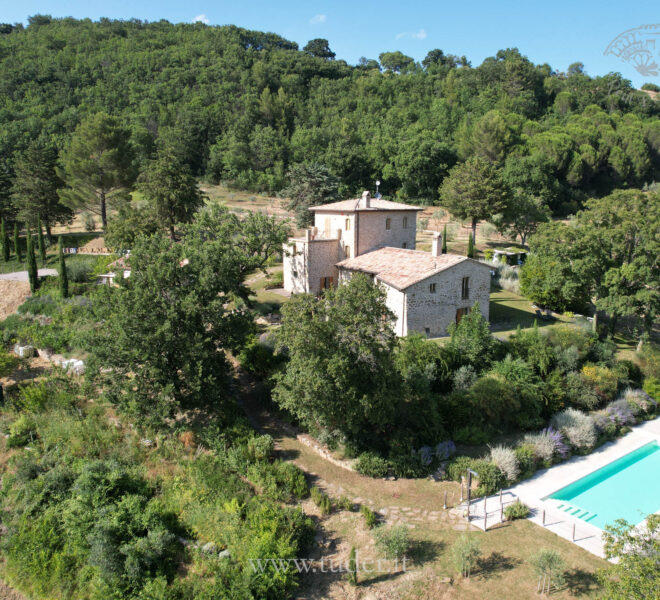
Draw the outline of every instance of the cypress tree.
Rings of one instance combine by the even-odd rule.
[[[443,233],[442,250],[442,254],[447,254],[447,225],[445,222]]]
[[[28,225],[27,230],[27,268],[31,292],[35,293],[38,288],[38,272],[34,249],[34,245],[31,232]]]
[[[46,262],[46,252],[43,234],[42,229],[42,225],[41,218],[42,217],[38,216],[37,227],[38,225],[38,246],[40,258],[43,267]]]
[[[67,298],[69,294],[68,287],[68,279],[63,249],[63,241],[62,236],[59,236],[58,243],[58,250],[59,272],[59,285],[61,294],[63,298]]]
[[[14,251],[17,262],[21,262],[21,253],[19,235],[19,231],[18,224],[19,223],[15,222],[13,235]]]
[[[473,232],[470,232],[468,242],[467,256],[470,258],[474,258],[474,239],[472,233]]]
[[[10,258],[10,243],[8,234],[6,230],[6,224],[4,219],[2,219],[0,227],[0,234],[2,245],[3,254],[3,258],[4,262],[9,262]]]

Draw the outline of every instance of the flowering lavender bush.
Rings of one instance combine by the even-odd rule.
[[[597,438],[597,434],[595,424],[593,418],[589,415],[575,409],[570,408],[554,415],[551,421],[552,426],[563,434],[574,448],[582,450],[587,450],[593,447]]]
[[[514,481],[519,477],[520,470],[517,458],[514,449],[499,445],[490,448],[490,461],[500,469],[510,483]]]
[[[627,388],[622,395],[621,399],[626,401],[630,407],[634,415],[638,416],[645,413],[647,414],[656,412],[657,406],[657,402],[648,394],[644,390]]]
[[[437,444],[435,450],[436,457],[441,461],[447,460],[454,454],[456,450],[456,446],[454,442],[450,440],[446,440]]]
[[[636,421],[635,416],[632,408],[628,402],[624,399],[620,399],[609,404],[605,410],[609,415],[611,420],[619,426],[633,425]]]
[[[550,426],[542,431],[549,437],[553,444],[554,448],[554,454],[560,458],[563,459],[567,458],[570,452],[569,446],[565,443],[564,438],[561,432]]]
[[[419,455],[420,461],[423,466],[428,467],[433,462],[434,453],[431,447],[427,446],[422,446],[419,451]]]

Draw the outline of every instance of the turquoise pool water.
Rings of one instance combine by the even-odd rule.
[[[644,520],[647,516],[660,510],[660,445],[656,442],[651,442],[546,497],[559,501],[558,509],[602,528],[620,518],[626,519],[630,523],[636,524]]]

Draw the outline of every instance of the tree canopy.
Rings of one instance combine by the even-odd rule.
[[[312,40],[305,50],[278,35],[239,28],[157,22],[36,18],[26,27],[11,28],[0,37],[0,90],[5,102],[0,118],[0,153],[11,177],[15,155],[43,134],[63,151],[79,125],[101,112],[112,116],[129,133],[130,145],[142,167],[165,141],[190,168],[193,175],[246,188],[276,192],[287,186],[289,167],[304,162],[322,163],[339,181],[339,194],[346,197],[372,187],[379,178],[383,195],[437,202],[437,188],[454,161],[477,154],[500,163],[514,156],[526,162],[526,172],[536,173],[534,197],[542,197],[555,215],[575,212],[588,196],[604,196],[619,186],[642,186],[660,178],[660,104],[616,73],[594,78],[576,68],[566,75],[546,64],[535,64],[515,49],[503,49],[476,66],[444,49],[431,50],[420,66],[396,49],[381,56],[384,73],[373,57],[353,66],[331,57],[325,39]],[[437,160],[437,173],[431,172],[430,161]],[[4,211],[2,188],[0,181],[0,211]],[[99,200],[83,194],[97,208]]]

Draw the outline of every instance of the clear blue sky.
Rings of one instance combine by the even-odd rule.
[[[309,2],[301,0],[187,0],[102,0],[1,0],[0,22],[26,22],[28,16],[37,13],[95,19],[102,17],[122,19],[136,18],[153,21],[163,18],[173,22],[189,22],[197,18],[211,24],[234,24],[250,29],[272,31],[299,43],[301,47],[310,39],[317,37],[327,38],[338,57],[354,65],[361,56],[375,58],[383,51],[399,50],[420,60],[433,48],[440,48],[449,53],[467,56],[474,66],[504,47],[515,47],[536,63],[548,62],[554,69],[565,70],[571,62],[581,61],[590,75],[601,75],[613,71],[620,72],[638,86],[646,80],[660,84],[660,77],[655,75],[643,77],[631,65],[614,56],[602,55],[610,41],[623,31],[643,25],[660,23],[660,13],[657,0],[618,1],[572,0],[537,1],[479,0],[464,2],[440,0],[383,0],[379,2],[348,0]],[[656,30],[655,62],[660,63],[660,25]]]

